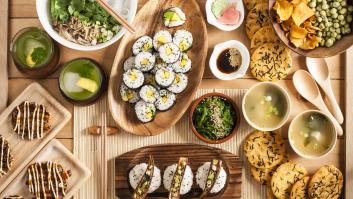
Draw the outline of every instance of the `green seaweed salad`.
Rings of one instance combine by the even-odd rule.
[[[232,104],[227,100],[223,98],[216,96],[211,96],[213,97],[208,97],[201,101],[196,108],[193,114],[193,122],[196,129],[201,135],[210,140],[217,140],[222,139],[228,136],[233,130],[236,124],[236,113]]]
[[[50,11],[52,22],[53,27],[61,36],[70,41],[83,45],[94,45],[108,41],[120,30],[120,24],[105,10],[94,0],[50,0]]]

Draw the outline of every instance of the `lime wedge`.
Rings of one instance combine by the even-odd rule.
[[[95,93],[98,89],[98,86],[96,82],[92,80],[87,78],[83,78],[81,77],[76,83],[77,86],[83,89],[90,91],[91,93]]]

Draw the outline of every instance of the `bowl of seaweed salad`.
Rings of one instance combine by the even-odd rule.
[[[230,97],[221,93],[214,92],[206,94],[197,99],[192,106],[190,112],[190,119],[191,127],[193,132],[198,138],[207,143],[213,144],[217,144],[225,142],[232,138],[235,134],[239,126],[240,122],[240,115],[239,110],[236,105]]]

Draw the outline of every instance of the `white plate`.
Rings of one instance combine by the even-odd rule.
[[[104,43],[99,44],[92,46],[86,46],[75,43],[67,40],[59,35],[53,28],[51,24],[50,8],[49,6],[50,0],[36,0],[36,6],[37,14],[42,25],[47,33],[55,40],[59,43],[69,48],[82,51],[91,51],[101,49],[106,47],[116,42],[126,33],[126,29],[122,27],[120,31],[110,40]],[[138,0],[110,0],[110,4],[116,11],[120,13],[131,23],[136,15],[137,7]]]

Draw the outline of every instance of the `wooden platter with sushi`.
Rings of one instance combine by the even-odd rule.
[[[145,136],[150,136],[159,134],[175,124],[182,116],[192,101],[194,95],[202,79],[205,64],[208,45],[206,25],[198,4],[195,0],[184,1],[182,0],[160,0],[147,2],[137,15],[132,26],[136,28],[136,34],[128,34],[122,39],[114,61],[110,78],[108,93],[109,104],[112,115],[117,124],[124,130],[130,133]],[[149,61],[151,56],[153,56],[153,66],[155,61],[155,53],[157,53],[166,63],[171,64],[176,63],[173,56],[175,46],[179,48],[178,61],[184,57],[192,62],[192,68],[178,73],[172,74],[176,78],[171,82],[175,83],[179,79],[186,79],[183,90],[168,88],[174,85],[163,81],[159,84],[163,89],[157,91],[149,85],[138,85],[130,84],[124,77],[133,73],[134,79],[137,71],[137,77],[146,75],[146,73],[153,73],[149,67],[143,68],[139,71],[132,69],[127,71],[127,67],[124,71],[124,62],[134,55],[135,61],[139,59]],[[126,93],[126,89],[130,89],[136,94],[144,91],[149,92],[159,92],[159,95],[165,95],[170,92],[172,96],[166,95],[173,99],[167,107],[150,107],[155,101],[149,104],[142,104],[127,97],[122,96],[121,90]],[[173,35],[173,41],[157,48],[152,46],[152,42],[151,38],[155,38],[159,34],[169,34],[168,39]],[[191,41],[186,49],[182,49],[183,44],[175,45],[174,39],[178,37],[177,35],[185,35],[184,33],[191,35]],[[158,52],[141,52],[137,47],[140,41],[144,42],[144,35],[151,39],[150,47]],[[168,24],[165,13],[171,11],[172,14],[180,14],[183,21],[181,24]],[[136,106],[153,109],[151,115],[144,117],[138,115],[135,110]],[[170,57],[164,56],[164,53],[169,55],[171,49],[173,52]],[[144,43],[141,48],[147,47]],[[127,84],[127,88],[121,88]],[[155,114],[156,110],[162,110]],[[197,38],[192,41],[192,37]]]
[[[132,185],[140,182],[139,171],[144,172],[151,156],[154,161],[154,172],[149,192],[146,198],[168,198],[170,193],[166,188],[170,182],[173,175],[168,175],[171,170],[176,171],[176,163],[180,162],[183,158],[186,159],[187,167],[181,184],[180,193],[187,192],[179,196],[182,198],[199,198],[204,191],[200,188],[203,180],[201,176],[206,177],[209,172],[209,167],[211,161],[221,161],[221,172],[217,176],[211,191],[202,198],[241,198],[242,161],[238,156],[220,149],[202,145],[192,144],[168,144],[163,145],[154,145],[137,149],[121,155],[115,159],[115,193],[118,198],[132,198],[134,191]],[[184,181],[187,181],[184,186]]]

